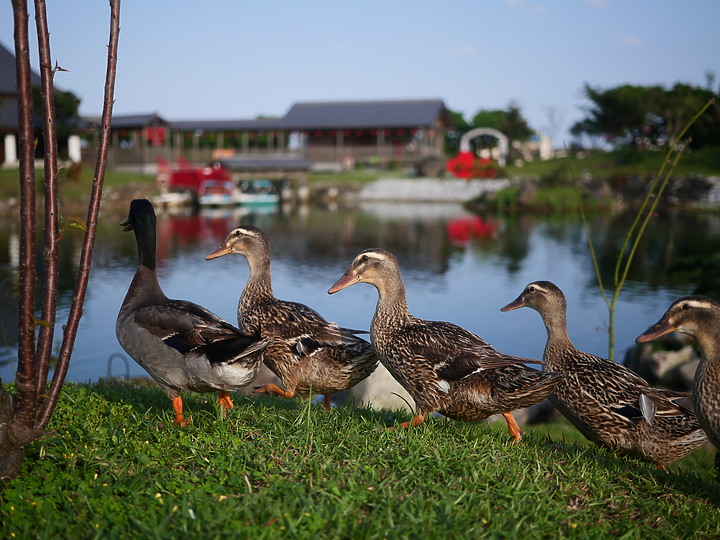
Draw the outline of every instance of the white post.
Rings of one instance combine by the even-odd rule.
[[[77,135],[71,135],[68,139],[68,155],[71,162],[79,162],[82,160],[81,149],[81,138]]]
[[[5,160],[2,166],[11,167],[15,167],[19,164],[18,160],[17,151],[16,138],[15,134],[6,134],[4,140],[4,144]]]

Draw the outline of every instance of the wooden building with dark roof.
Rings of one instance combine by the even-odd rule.
[[[0,164],[17,165],[17,151],[18,115],[18,98],[16,65],[14,53],[0,43],[0,135],[3,139],[3,143],[0,147]],[[41,82],[40,75],[31,69],[30,78],[31,86],[40,86]]]
[[[280,122],[285,130],[302,134],[302,144],[307,159],[313,162],[341,162],[351,166],[355,162],[386,164],[393,162],[404,165],[416,162],[428,155],[442,155],[444,135],[452,126],[451,116],[441,99],[428,100],[363,101],[300,103],[294,104]]]
[[[109,158],[113,165],[145,163],[153,164],[159,155],[168,160],[174,160],[181,156],[191,162],[202,163],[238,156],[253,158],[282,154],[288,154],[311,162],[314,167],[351,168],[358,163],[382,166],[393,164],[403,166],[415,164],[427,156],[442,156],[444,135],[451,127],[451,117],[441,99],[425,100],[366,101],[299,103],[293,105],[284,117],[247,120],[191,120],[167,121],[156,115],[114,115],[112,123],[114,148]],[[86,149],[91,153],[93,144]]]

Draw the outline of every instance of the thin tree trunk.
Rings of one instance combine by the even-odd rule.
[[[54,71],[51,60],[45,0],[35,0],[35,7],[40,57],[44,122],[45,166],[45,241],[43,255],[46,271],[43,287],[43,307],[41,320],[37,321],[34,314],[36,270],[35,251],[36,202],[35,198],[34,153],[28,36],[28,13],[26,0],[13,0],[19,117],[21,216],[18,364],[15,397],[0,385],[0,478],[12,478],[18,474],[24,458],[27,444],[43,435],[56,405],[65,379],[84,303],[90,272],[109,144],[118,48],[120,0],[110,0],[111,24],[100,144],[97,157],[76,288],[67,322],[64,327],[60,352],[50,388],[46,391],[56,315],[58,273],[57,246],[59,239],[58,218],[57,145],[53,91]],[[39,324],[41,328],[36,351],[35,344],[35,329]]]
[[[36,23],[38,38],[44,120],[43,139],[45,153],[44,160],[44,201],[45,223],[44,233],[45,241],[43,256],[45,268],[45,275],[42,300],[43,307],[39,335],[35,355],[37,370],[36,392],[39,402],[43,399],[51,357],[56,317],[58,274],[58,223],[57,148],[56,119],[53,87],[54,71],[51,58],[49,33],[47,23],[46,5],[44,0],[35,0]]]
[[[67,371],[81,315],[91,268],[92,251],[94,246],[108,152],[110,141],[110,129],[114,99],[114,91],[117,63],[117,55],[120,27],[119,23],[120,7],[120,0],[110,0],[111,15],[107,65],[100,142],[97,155],[87,219],[87,227],[82,248],[77,282],[69,315],[64,331],[63,339],[47,400],[43,405],[38,421],[38,427],[45,428],[56,405]]]
[[[17,75],[19,122],[20,170],[20,186],[21,198],[20,211],[21,233],[19,270],[18,357],[18,368],[16,374],[17,400],[14,423],[28,427],[34,425],[34,412],[36,404],[36,374],[34,352],[35,323],[34,308],[36,274],[35,255],[35,205],[34,144],[32,114],[32,98],[30,75],[28,28],[28,12],[25,0],[13,0],[15,43]]]

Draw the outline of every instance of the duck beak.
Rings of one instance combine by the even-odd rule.
[[[638,343],[648,342],[656,339],[663,335],[677,330],[677,328],[664,318],[637,337],[635,341]]]
[[[358,282],[359,280],[359,276],[355,275],[352,269],[348,269],[348,271],[328,290],[328,294],[333,294]]]
[[[120,225],[123,229],[123,231],[131,231],[132,227],[130,223],[129,217],[126,217],[120,224]]]
[[[526,307],[526,303],[521,295],[516,299],[506,305],[500,309],[501,312],[505,312],[513,310],[524,307]]]
[[[232,253],[232,249],[226,246],[226,244],[222,244],[214,251],[206,256],[204,260],[210,260]]]

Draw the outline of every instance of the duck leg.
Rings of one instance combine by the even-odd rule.
[[[181,427],[186,427],[191,421],[191,419],[185,419],[183,416],[183,404],[182,399],[179,395],[178,397],[172,399],[172,404],[175,415],[174,423]]]
[[[425,419],[425,415],[416,415],[409,421],[398,424],[400,428],[409,429],[407,428],[415,427],[423,423]],[[394,429],[392,426],[388,429]]]
[[[323,403],[323,407],[326,412],[329,412],[331,409],[331,394],[325,394],[324,397]]]
[[[513,416],[511,412],[502,413],[502,415],[505,419],[507,423],[510,434],[514,439],[515,444],[519,443],[522,437],[523,432],[520,428]]]
[[[225,418],[226,410],[235,407],[229,395],[228,391],[220,391],[218,401],[222,411],[223,416]]]
[[[295,391],[284,390],[272,383],[264,385],[255,387],[254,386],[253,393],[264,393],[276,395],[286,398],[290,399],[295,397]]]

